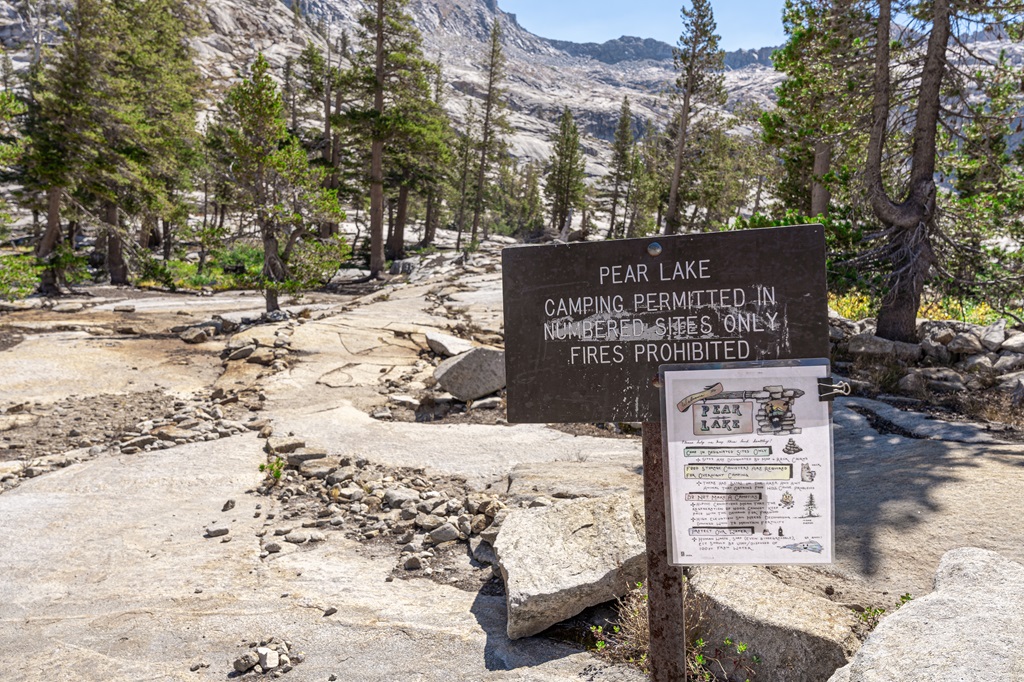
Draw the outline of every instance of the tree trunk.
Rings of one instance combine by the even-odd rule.
[[[163,255],[165,262],[169,262],[172,255],[172,227],[170,222],[166,219],[162,219],[162,231],[163,235],[162,240],[162,245]],[[203,249],[203,253],[205,253],[205,246]]]
[[[383,221],[384,202],[383,185],[383,162],[384,140],[381,132],[375,131],[371,144],[370,195],[370,239],[371,243],[369,268],[371,278],[380,279],[386,263],[384,248]],[[379,118],[384,112],[384,0],[376,0],[375,72],[374,109]]]
[[[686,145],[690,112],[690,101],[692,82],[688,82],[684,97],[680,120],[674,165],[671,179],[670,190],[666,215],[666,222],[665,235],[677,234],[679,226],[679,212],[678,202],[679,186],[684,153]]]
[[[753,210],[753,214],[759,213],[761,204],[764,181],[764,175],[758,175]]]
[[[279,287],[275,284],[285,281],[288,275],[286,267],[280,257],[278,240],[271,230],[264,228],[263,246],[264,254],[264,262],[262,274],[266,281],[265,289],[266,309],[267,313],[279,310]]]
[[[892,340],[912,342],[917,341],[916,318],[922,292],[935,258],[929,237],[936,206],[935,166],[937,125],[939,116],[941,87],[946,67],[946,53],[950,30],[950,0],[932,0],[932,27],[921,73],[914,127],[909,183],[906,198],[898,204],[887,195],[882,176],[884,146],[891,104],[890,51],[891,0],[880,0],[875,49],[874,94],[865,178],[866,189],[874,212],[880,221],[892,230],[886,249],[892,260],[892,269],[888,279],[888,290],[882,301],[878,317],[877,336]]]
[[[405,229],[407,220],[408,195],[409,191],[407,186],[404,185],[399,187],[399,193],[397,203],[397,208],[394,226],[389,239],[388,248],[392,258],[397,260],[404,258]]]
[[[620,189],[618,180],[613,186],[611,201],[609,225],[607,236],[607,239],[614,239],[616,214],[618,205]]]
[[[822,180],[829,171],[831,162],[831,147],[827,142],[819,140],[815,144],[811,191],[811,216],[827,215],[831,196],[829,190]]]
[[[119,228],[119,220],[117,203],[106,201],[104,221],[108,226],[107,230],[108,234],[106,263],[111,285],[125,285],[129,283],[127,263],[124,256],[123,243]]]
[[[435,196],[435,192],[431,190],[427,197],[426,206],[426,212],[423,238],[420,243],[420,247],[424,248],[431,246],[436,235]]]
[[[47,225],[41,240],[37,246],[36,255],[39,260],[45,261],[53,251],[60,237],[61,232],[60,209],[62,194],[62,188],[52,187],[47,190]],[[60,276],[53,265],[48,264],[41,273],[39,289],[40,293],[47,296],[54,295],[59,293],[58,281]]]
[[[47,223],[46,228],[36,250],[36,257],[43,260],[53,251],[60,237],[61,230],[60,215],[60,210],[62,194],[62,187],[52,187],[47,190]]]
[[[460,180],[460,195],[459,204],[456,216],[456,227],[457,231],[456,250],[461,250],[462,235],[464,228],[466,195],[469,171],[469,154],[467,154],[462,170]]]

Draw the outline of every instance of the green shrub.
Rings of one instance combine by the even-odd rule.
[[[0,298],[7,300],[14,300],[23,298],[31,294],[37,287],[42,269],[34,256],[27,254],[0,256]]]

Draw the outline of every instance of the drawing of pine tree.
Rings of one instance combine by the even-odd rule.
[[[818,517],[817,511],[816,504],[813,494],[810,494],[807,501],[805,505],[805,513],[804,518]]]

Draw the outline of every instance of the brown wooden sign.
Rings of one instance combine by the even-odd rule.
[[[698,235],[658,236],[640,239],[511,247],[502,252],[508,417],[510,422],[660,421],[660,399],[656,382],[659,365],[828,357],[828,341],[824,229],[818,224]]]

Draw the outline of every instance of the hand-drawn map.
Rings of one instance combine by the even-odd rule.
[[[672,564],[819,564],[833,561],[833,482],[831,425],[828,401],[819,399],[818,379],[829,376],[826,360],[776,363],[740,363],[692,368],[663,365],[664,411],[668,456],[669,502],[669,559]]]

